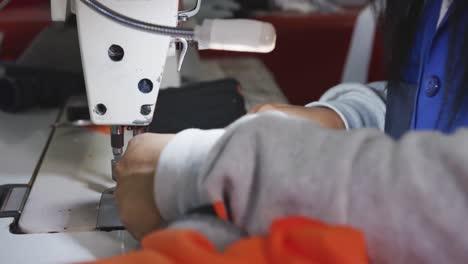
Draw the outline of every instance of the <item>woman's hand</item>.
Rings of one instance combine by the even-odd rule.
[[[124,225],[127,229],[135,238],[139,240],[149,233],[157,229],[161,222],[160,214],[156,206],[154,196],[154,183],[157,165],[162,151],[173,137],[173,135],[164,135],[147,133],[136,137],[131,140],[124,155],[115,168],[118,181],[116,192],[116,198],[118,203],[121,220]]]
[[[272,111],[277,111],[294,116],[300,117],[314,121],[319,123],[323,127],[333,129],[345,129],[345,125],[340,116],[336,112],[331,109],[323,107],[308,107],[298,106],[283,104],[264,104],[262,105],[258,105],[253,108],[249,111],[250,114],[257,113]]]

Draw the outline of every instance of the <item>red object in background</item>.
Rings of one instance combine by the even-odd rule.
[[[0,11],[0,30],[4,35],[4,39],[2,44],[0,47],[0,60],[16,60],[28,46],[37,34],[45,27],[51,23],[49,0],[20,0],[22,1],[12,0],[4,9]]]
[[[260,58],[273,73],[277,82],[291,103],[301,105],[316,100],[327,90],[340,82],[344,64],[348,51],[351,37],[355,24],[357,12],[350,12],[345,14],[331,15],[286,15],[278,14],[266,16],[258,19],[272,23],[276,28],[278,37],[276,50],[269,54],[243,54],[228,52],[206,51],[201,52],[202,57],[242,56],[246,55]],[[39,32],[50,23],[50,13],[49,0],[26,0],[18,1],[12,0],[5,10],[0,11],[0,32],[4,32],[5,36],[4,42],[0,50],[0,59],[13,60],[19,56]],[[369,75],[369,81],[382,80],[384,75],[382,43],[378,33],[376,39]]]
[[[344,65],[348,52],[351,38],[357,16],[356,12],[334,15],[321,15],[317,14],[307,15],[275,15],[258,18],[260,20],[272,23],[275,27],[277,32],[277,47],[271,54],[242,54],[230,52],[208,51],[201,52],[203,58],[223,56],[254,56],[260,58],[272,72],[283,92],[292,104],[302,105],[318,99],[324,92],[341,81]],[[369,76],[370,81],[383,79],[382,51],[380,39],[378,37],[373,53]]]
[[[21,6],[29,5],[34,4],[38,4],[51,2],[48,0],[10,0],[10,2],[7,6],[7,8]]]

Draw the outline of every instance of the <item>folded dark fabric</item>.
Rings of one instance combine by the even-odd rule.
[[[224,128],[240,117],[246,114],[244,98],[240,93],[240,86],[239,82],[233,79],[224,79],[213,81],[196,83],[185,85],[179,88],[171,88],[160,91],[156,107],[153,121],[149,128],[149,132],[160,133],[176,133],[189,128],[207,129]]]

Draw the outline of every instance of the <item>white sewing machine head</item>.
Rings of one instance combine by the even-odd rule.
[[[184,21],[197,13],[202,1],[198,0],[195,9],[185,12],[178,12],[179,0],[66,0],[52,0],[52,16],[54,20],[64,20],[72,11],[77,16],[80,44],[90,113],[93,124],[104,125],[118,125],[139,126],[148,125],[152,120],[159,89],[164,76],[167,55],[175,55],[173,43],[180,42],[183,48],[179,57],[179,69],[182,62],[189,42],[198,42],[199,49],[218,49],[239,51],[268,52],[274,49],[276,37],[274,28],[270,24],[246,20],[233,20],[229,21],[217,20],[207,21],[193,30],[185,30],[186,35],[176,34],[160,34],[135,28],[119,19],[110,19],[105,13],[112,13],[105,8],[132,19],[149,24],[169,27],[168,31],[176,29],[180,21]],[[104,13],[93,10],[93,2],[103,5]],[[177,71],[175,67],[167,71]]]
[[[71,11],[76,13],[78,26],[81,52],[91,118],[93,123],[101,125],[146,125],[151,122],[162,78],[171,40],[170,36],[151,34],[116,23],[93,10],[80,1],[52,0],[53,19],[64,19],[66,14]],[[120,13],[133,18],[155,24],[176,27],[178,22],[178,1],[142,0],[99,0],[105,5]]]

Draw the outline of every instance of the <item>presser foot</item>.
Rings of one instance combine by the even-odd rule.
[[[119,213],[115,196],[115,188],[111,188],[103,192],[101,198],[98,210],[98,215],[97,220],[96,229],[102,231],[108,231],[123,230],[125,229],[122,224],[120,220]]]

